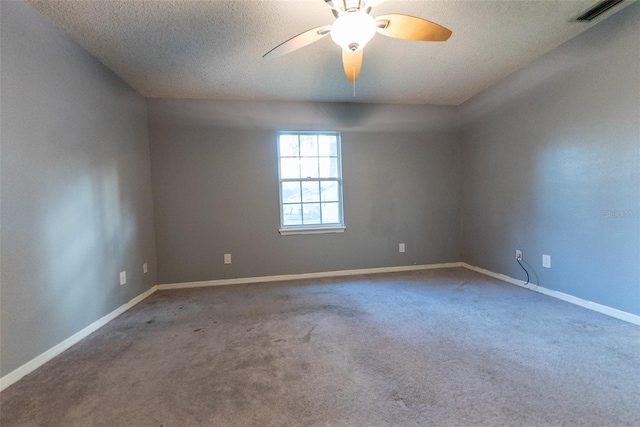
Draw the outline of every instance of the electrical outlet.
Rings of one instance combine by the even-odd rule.
[[[224,254],[224,264],[231,264],[231,254]]]
[[[523,257],[522,251],[520,250],[516,250],[515,252],[516,256],[516,260],[521,261],[522,261]]]
[[[400,243],[399,246],[399,251],[400,253],[404,253],[405,251],[405,243]]]
[[[143,266],[143,272],[145,275],[148,271],[148,267],[147,263],[144,263]]]
[[[551,268],[551,257],[552,256],[543,254],[542,257],[542,266],[546,268]]]
[[[121,273],[120,271],[120,285],[125,285],[126,283],[126,271],[122,271]]]

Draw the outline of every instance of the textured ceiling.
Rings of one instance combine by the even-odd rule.
[[[280,58],[266,60],[261,57],[272,48],[295,35],[313,27],[329,24],[335,20],[330,10],[320,0],[272,1],[244,0],[227,1],[125,0],[32,0],[31,4],[140,93],[146,97],[368,102],[458,105],[632,2],[628,1],[590,23],[573,22],[574,18],[599,0],[526,0],[494,1],[473,0],[421,1],[387,1],[372,9],[373,16],[390,13],[414,15],[440,24],[452,30],[453,34],[447,42],[421,42],[393,39],[377,34],[365,49],[361,74],[355,88],[347,82],[342,68],[340,48],[329,37]]]

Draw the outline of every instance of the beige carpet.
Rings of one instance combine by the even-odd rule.
[[[1,393],[0,426],[258,426],[511,425],[586,425],[605,426],[640,425],[640,327],[461,269],[446,269],[411,273],[169,291],[160,291],[41,368]]]

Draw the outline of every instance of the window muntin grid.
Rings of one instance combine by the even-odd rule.
[[[340,146],[340,134],[336,132],[278,132],[278,159],[280,190],[281,229],[311,229],[343,227],[342,186]]]

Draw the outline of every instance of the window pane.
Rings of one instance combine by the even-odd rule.
[[[281,178],[286,179],[296,178],[300,178],[300,172],[299,168],[300,166],[298,158],[293,159],[287,158],[280,159],[281,164],[280,169]]]
[[[302,204],[303,214],[303,222],[305,225],[310,224],[321,224],[320,211],[320,203],[313,203],[311,204]]]
[[[339,203],[322,203],[322,224],[340,223]]]
[[[319,182],[315,181],[313,182],[302,182],[302,202],[320,202]]]
[[[319,158],[320,170],[320,177],[325,178],[338,178],[338,165],[337,158]]]
[[[318,162],[317,158],[304,158],[300,160],[301,172],[301,178],[318,178]]]
[[[282,221],[283,225],[302,225],[302,209],[300,204],[283,204],[282,213],[283,216]]]
[[[336,181],[321,181],[321,201],[326,202],[339,202],[338,184]]]
[[[283,132],[278,134],[280,201],[282,215],[280,224],[284,228],[313,228],[327,224],[331,226],[343,224],[342,211],[342,189],[340,165],[340,137],[338,132]]]
[[[282,185],[282,203],[301,203],[301,193],[300,182],[283,182]]]
[[[306,135],[302,134],[304,135],[300,135],[300,156],[317,156],[318,154],[317,139],[317,135]]]
[[[335,135],[320,135],[318,140],[319,152],[319,156],[337,156],[337,139]]]
[[[280,135],[280,157],[299,157],[299,150],[298,139],[297,135],[288,135]]]

